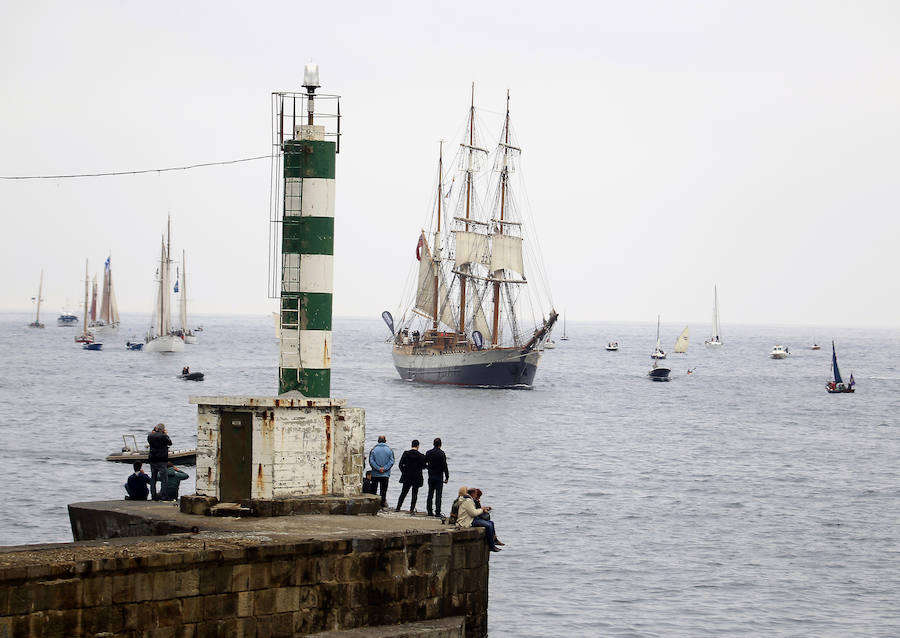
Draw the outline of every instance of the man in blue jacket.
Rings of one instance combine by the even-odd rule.
[[[380,493],[382,507],[387,507],[386,493],[391,469],[395,461],[393,450],[386,443],[386,437],[380,434],[377,445],[372,448],[369,455],[369,461],[372,471],[372,479],[378,488]]]

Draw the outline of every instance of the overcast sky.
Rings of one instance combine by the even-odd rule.
[[[300,89],[304,64],[311,59],[320,64],[322,91],[342,94],[342,144],[337,166],[335,314],[373,317],[396,308],[431,201],[438,139],[454,137],[465,117],[471,81],[487,124],[499,126],[507,88],[554,303],[573,322],[588,320],[708,322],[717,283],[723,323],[898,325],[900,314],[897,195],[900,155],[900,2],[553,2],[454,3],[408,2],[50,2],[9,0],[0,6],[0,53],[3,93],[0,103],[0,175],[44,175],[158,168],[269,154],[271,92]],[[0,181],[4,225],[0,310],[28,309],[44,267],[47,318],[64,306],[78,308],[86,257],[95,273],[111,252],[121,311],[148,313],[153,305],[153,277],[167,214],[172,214],[174,250],[187,250],[193,311],[208,313],[266,313],[277,306],[267,298],[268,160],[173,173],[71,180]]]

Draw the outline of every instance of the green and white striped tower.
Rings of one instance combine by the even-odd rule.
[[[293,139],[283,141],[283,186],[284,200],[281,257],[282,268],[281,279],[279,394],[296,391],[307,397],[330,397],[333,276],[333,255],[336,143],[325,139],[325,126],[314,125],[314,92],[319,86],[317,65],[308,64],[305,69],[303,86],[306,90],[307,122],[295,127]]]

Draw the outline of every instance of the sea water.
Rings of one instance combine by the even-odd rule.
[[[568,323],[569,338],[543,354],[533,390],[491,390],[417,385],[401,381],[393,370],[385,326],[377,318],[335,321],[332,394],[366,410],[367,450],[382,433],[398,455],[417,437],[426,451],[435,436],[442,437],[452,476],[443,496],[445,512],[460,485],[481,487],[505,549],[491,556],[489,624],[491,636],[900,636],[900,369],[900,335],[893,330],[725,325],[724,347],[703,347],[706,325],[691,325],[692,343],[686,355],[669,354],[670,383],[651,382],[647,377],[656,336],[656,324]],[[124,340],[145,330],[146,319],[130,315],[100,352],[83,351],[72,339],[81,328],[27,329],[28,315],[0,314],[0,486],[0,545],[71,541],[67,503],[121,498],[130,466],[103,460],[122,446],[122,434],[134,434],[141,443],[155,423],[165,423],[176,447],[195,447],[196,407],[187,402],[188,395],[273,395],[277,390],[277,345],[270,317],[203,317],[199,343],[176,355],[126,351]],[[842,373],[857,380],[855,395],[827,395],[832,337],[836,339]],[[671,347],[684,325],[662,325],[663,349]],[[199,384],[177,378],[184,365],[207,376]],[[790,347],[789,358],[775,361],[767,356],[777,342]],[[194,469],[189,466],[181,494],[193,492]],[[394,477],[388,499],[394,504],[400,491]],[[609,340],[619,341],[618,353],[604,350]],[[815,337],[823,349],[809,349]],[[425,509],[423,489],[417,509]]]

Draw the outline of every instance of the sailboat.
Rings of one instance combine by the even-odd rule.
[[[676,340],[673,351],[676,353],[687,353],[689,342],[689,328],[687,325],[682,332]]]
[[[659,364],[659,360],[665,359],[666,355],[660,348],[660,319],[658,314],[657,335],[657,340],[655,350],[651,357],[654,359],[652,367],[648,373],[648,377],[655,381],[669,381],[670,368],[664,366]]]
[[[544,316],[545,303],[538,294],[536,282],[526,279],[526,262],[532,271],[531,254],[522,250],[527,240],[523,212],[515,196],[515,175],[521,148],[515,145],[510,128],[509,97],[500,140],[493,155],[478,144],[473,86],[465,137],[458,150],[456,166],[460,169],[444,193],[443,142],[439,152],[436,202],[430,227],[420,233],[416,250],[418,276],[412,300],[394,332],[391,313],[382,313],[393,336],[392,359],[400,377],[408,381],[496,388],[532,387],[542,350],[559,315],[552,307]],[[497,178],[489,200],[482,200],[477,190],[487,172],[493,172]],[[481,200],[495,202],[490,212],[480,205]],[[456,197],[445,211],[445,199],[450,202],[457,180]],[[524,326],[525,317],[536,318],[533,327]],[[540,268],[534,266],[534,274],[540,276]]]
[[[832,341],[833,356],[832,359],[832,370],[834,379],[826,384],[827,393],[854,393],[855,382],[852,373],[848,382],[843,382],[838,366],[834,342]]]
[[[564,313],[563,320],[563,333],[560,339],[562,341],[566,341],[569,339],[567,335],[566,328],[566,313]]]
[[[88,261],[86,258],[85,265],[84,296],[83,310],[84,314],[82,326],[82,334],[75,337],[75,342],[85,345],[94,344],[94,334],[90,331],[88,319],[89,307],[89,286],[90,282],[88,266]]]
[[[91,326],[99,334],[117,331],[120,322],[111,269],[111,255],[105,261],[99,315],[95,314],[97,292],[95,279],[92,307],[92,317]]]
[[[185,344],[193,344],[197,342],[197,338],[188,326],[187,317],[187,289],[186,260],[185,253],[183,250],[182,265],[182,271],[180,272],[181,284],[179,292],[179,280],[177,275],[174,292],[180,294],[179,301],[180,328],[173,333],[183,338]]]
[[[169,282],[172,261],[170,257],[171,224],[169,219],[167,226],[167,236],[162,239],[160,263],[157,273],[157,293],[153,320],[146,336],[144,350],[148,352],[182,352],[184,348],[184,342],[181,337],[172,334],[171,325],[171,307]]]
[[[45,328],[44,324],[40,322],[40,307],[42,300],[42,290],[43,274],[43,270],[41,270],[39,286],[39,290],[36,298],[32,299],[36,301],[36,314],[34,322],[29,323],[28,326],[32,328]]]
[[[715,346],[719,346],[723,345],[721,338],[718,303],[717,296],[717,286],[714,286],[714,302],[712,320],[712,329],[710,338],[704,342],[706,345]]]
[[[666,353],[661,349],[660,344],[660,336],[659,332],[660,324],[660,319],[658,314],[657,338],[656,345],[653,353],[649,356],[654,359],[657,360],[666,359]]]

